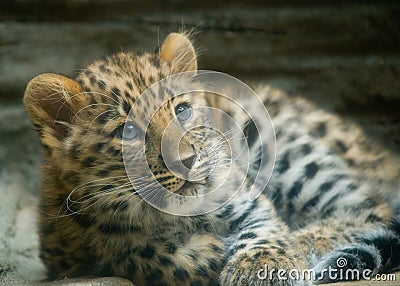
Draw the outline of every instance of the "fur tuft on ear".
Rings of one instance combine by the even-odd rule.
[[[51,132],[52,135],[58,139],[62,139],[66,134],[67,127],[70,123],[76,111],[77,107],[73,102],[77,100],[73,96],[81,92],[81,86],[75,81],[64,76],[53,74],[43,74],[36,77],[29,82],[24,95],[24,104],[28,114],[32,121],[42,134],[45,132]]]
[[[160,49],[159,54],[161,59],[170,64],[174,73],[178,73],[188,71],[193,71],[197,70],[197,59],[195,50],[191,42],[188,37],[184,34],[178,33],[170,33],[164,41]]]

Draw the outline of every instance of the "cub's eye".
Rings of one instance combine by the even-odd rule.
[[[117,133],[119,138],[126,140],[132,140],[137,138],[139,134],[139,128],[132,122],[126,122],[125,124],[118,128]]]
[[[176,106],[175,111],[176,116],[180,121],[184,121],[188,120],[192,117],[192,113],[193,113],[192,109],[188,104],[184,103]]]

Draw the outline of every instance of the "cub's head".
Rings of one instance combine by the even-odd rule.
[[[77,212],[108,211],[114,213],[127,213],[131,215],[151,210],[143,202],[143,198],[153,199],[159,207],[168,205],[178,208],[196,208],[188,203],[186,196],[198,197],[219,185],[226,175],[231,159],[231,151],[223,135],[213,129],[203,127],[215,125],[218,120],[214,113],[202,107],[213,107],[215,100],[212,95],[200,92],[180,93],[187,81],[174,79],[169,85],[162,84],[156,89],[149,88],[161,80],[182,72],[195,72],[197,68],[196,52],[186,35],[174,33],[169,35],[156,53],[120,53],[95,62],[80,72],[75,80],[57,74],[43,74],[33,79],[27,87],[24,100],[27,111],[38,131],[46,153],[45,175],[51,186],[44,186],[45,197],[58,196],[57,201],[66,205],[69,211]],[[167,190],[160,194],[159,189]]]

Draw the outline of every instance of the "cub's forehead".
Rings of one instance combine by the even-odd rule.
[[[81,70],[77,77],[77,81],[81,84],[83,90],[96,101],[107,102],[120,102],[122,105],[125,101],[131,104],[147,89],[156,82],[170,75],[170,67],[159,58],[157,54],[143,53],[119,53],[90,64],[86,69]]]
[[[95,113],[107,112],[103,117],[115,118],[119,116],[125,118],[129,115],[132,116],[144,116],[149,114],[153,114],[157,111],[162,110],[166,113],[170,113],[174,111],[174,107],[182,102],[197,104],[202,102],[199,96],[193,97],[198,99],[196,101],[188,94],[176,96],[189,85],[185,76],[178,79],[171,79],[166,82],[161,80],[168,78],[173,74],[171,65],[160,59],[159,54],[143,53],[119,53],[90,64],[86,69],[81,70],[78,75],[77,80],[81,86],[83,92],[93,108],[89,109]],[[153,85],[158,82],[162,83],[158,85]],[[142,119],[144,122],[148,120]]]

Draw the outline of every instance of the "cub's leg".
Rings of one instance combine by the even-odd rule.
[[[320,256],[325,250],[331,250],[318,259],[317,263],[314,263],[313,269],[315,273],[315,283],[343,281],[346,280],[357,280],[368,279],[379,273],[388,273],[400,267],[400,216],[391,220],[387,226],[376,223],[365,223],[357,229],[349,223],[350,228],[344,232],[334,232],[340,229],[340,223],[336,223],[336,228],[331,224],[329,231],[331,236],[330,240],[322,237],[321,232],[317,235],[309,233],[309,242],[311,237],[314,241],[314,252],[316,256]],[[306,234],[304,233],[295,238],[300,249],[308,253],[312,253],[305,243]],[[335,272],[329,272],[329,269],[334,269]],[[311,256],[309,256],[309,261],[312,262]]]
[[[277,271],[281,269],[289,271],[292,269],[300,269],[305,266],[304,262],[296,256],[293,247],[293,243],[290,237],[287,226],[278,218],[270,202],[263,197],[251,202],[248,201],[248,196],[243,196],[243,200],[236,200],[229,205],[223,208],[217,217],[228,221],[230,226],[230,234],[225,241],[228,253],[226,259],[227,263],[222,272],[220,278],[221,285],[303,285],[303,281],[293,279],[281,280],[277,278]],[[271,272],[271,276],[263,277]],[[266,269],[268,273],[264,273]]]
[[[398,217],[389,221],[390,216],[388,211],[384,211],[386,207],[384,204],[372,209],[366,209],[356,215],[342,212],[340,217],[339,212],[333,217],[312,223],[292,233],[295,245],[299,255],[305,259],[309,268],[313,268],[315,283],[342,281],[343,280],[353,280],[368,279],[378,273],[386,273],[391,271],[400,266],[400,218]],[[330,268],[334,271],[329,272]]]
[[[128,262],[133,261],[136,267],[132,273],[132,277],[127,277],[134,281],[136,285],[170,285],[191,286],[195,285],[199,286],[218,285],[218,278],[222,268],[225,250],[222,241],[213,235],[207,234],[194,234],[187,238],[185,243],[179,244],[175,241],[160,241],[154,245],[156,255],[150,258],[134,254],[128,258]],[[122,274],[126,268],[122,267]]]

